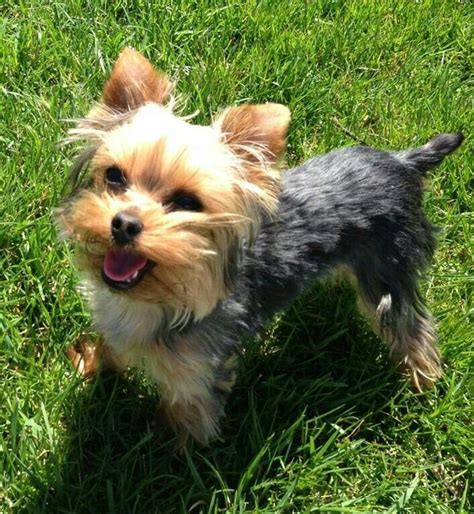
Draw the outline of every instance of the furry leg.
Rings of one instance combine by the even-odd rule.
[[[383,296],[377,307],[375,314],[376,323],[381,336],[388,344],[392,360],[402,372],[408,375],[414,388],[419,391],[431,388],[436,380],[441,377],[441,360],[439,351],[436,344],[437,338],[433,318],[419,298],[412,303],[404,299],[398,309],[393,308],[391,294]]]
[[[178,439],[178,447],[184,447],[190,435],[201,444],[206,445],[212,439],[217,438],[220,432],[219,421],[224,414],[224,408],[227,397],[231,390],[235,381],[235,358],[233,355],[217,369],[213,381],[207,384],[204,389],[189,396],[178,395],[175,390],[172,395],[163,392],[159,412],[159,416],[165,427],[171,429]]]
[[[390,286],[372,282],[369,288],[365,287],[367,282],[359,279],[359,294],[365,308],[373,322],[375,332],[387,343],[392,361],[405,374],[409,376],[412,386],[419,391],[431,388],[436,380],[441,376],[441,360],[439,351],[436,344],[437,338],[433,318],[422,302],[417,292],[400,290],[401,284],[394,284]]]

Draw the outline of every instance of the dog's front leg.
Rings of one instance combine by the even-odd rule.
[[[189,357],[184,363],[179,357],[172,369],[172,373],[167,376],[161,374],[157,381],[160,388],[161,402],[159,411],[160,419],[166,428],[170,428],[177,435],[179,446],[184,446],[189,436],[204,445],[219,435],[220,431],[219,421],[224,414],[224,409],[227,397],[231,390],[235,381],[235,356],[230,357],[218,364],[197,359],[193,362]]]

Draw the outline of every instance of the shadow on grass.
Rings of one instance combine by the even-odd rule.
[[[240,368],[240,377],[227,406],[227,416],[223,423],[223,438],[207,448],[193,447],[184,454],[173,454],[174,441],[162,438],[155,417],[157,400],[155,392],[136,374],[125,380],[114,375],[105,375],[82,387],[66,410],[67,439],[62,455],[50,465],[49,484],[37,487],[38,493],[28,510],[34,512],[104,513],[109,512],[207,512],[220,506],[231,510],[240,499],[266,493],[263,486],[261,493],[249,490],[256,484],[270,481],[277,475],[280,458],[290,460],[297,455],[305,457],[309,445],[323,446],[334,433],[335,425],[345,437],[374,438],[373,431],[364,429],[366,425],[383,424],[387,402],[402,388],[387,362],[381,345],[356,313],[353,295],[344,288],[333,287],[313,291],[267,329],[259,340],[245,344]]]

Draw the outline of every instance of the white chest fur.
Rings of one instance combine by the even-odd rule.
[[[167,312],[159,305],[133,301],[122,295],[113,293],[105,287],[86,285],[87,295],[93,311],[95,328],[104,337],[104,342],[117,356],[124,365],[142,369],[160,388],[170,401],[188,401],[197,394],[208,395],[206,383],[213,376],[211,363],[205,359],[184,339],[178,342],[172,350],[158,340],[164,323],[168,326],[176,326],[189,319],[189,311]]]
[[[119,354],[126,353],[134,346],[142,346],[156,341],[158,332],[164,321],[164,315],[163,308],[159,305],[133,301],[122,295],[113,293],[105,288],[95,288],[91,291],[90,298],[91,304],[94,315],[94,322],[97,330],[103,335],[105,343],[112,348]]]

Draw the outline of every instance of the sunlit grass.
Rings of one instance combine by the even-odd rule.
[[[1,14],[0,153],[0,307],[1,373],[0,512],[154,512],[471,512],[472,457],[473,275],[472,124],[472,49],[472,8],[469,2],[248,1],[238,2],[83,2],[73,0],[66,2],[7,2]],[[173,455],[173,442],[161,439],[154,429],[155,392],[137,373],[127,381],[110,375],[85,385],[72,371],[64,352],[90,324],[88,312],[75,288],[76,280],[67,248],[57,240],[51,214],[59,202],[74,150],[57,146],[67,133],[66,119],[82,116],[96,98],[117,53],[127,44],[136,47],[176,80],[187,114],[199,110],[196,122],[205,123],[223,107],[241,102],[277,101],[288,105],[293,113],[288,152],[290,166],[310,156],[357,140],[390,149],[424,143],[431,135],[444,131],[464,131],[468,141],[432,175],[425,205],[431,217],[443,230],[433,267],[424,284],[428,302],[439,323],[440,343],[445,360],[445,375],[433,392],[415,396],[390,369],[382,345],[355,311],[353,294],[342,285],[318,286],[272,324],[258,340],[246,342],[238,382],[229,403],[222,439],[205,449],[196,446],[184,455]]]

